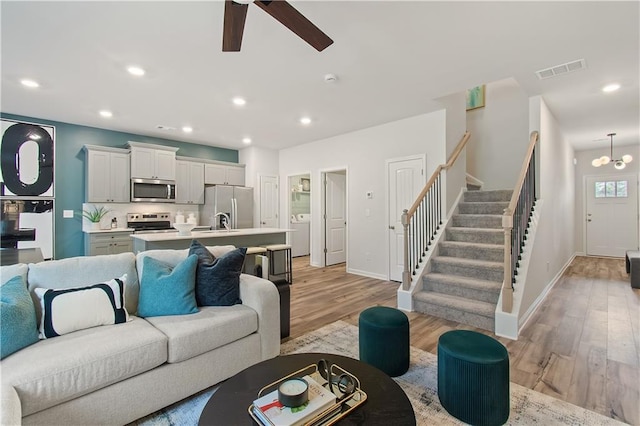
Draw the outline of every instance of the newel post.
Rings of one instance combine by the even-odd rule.
[[[505,209],[502,219],[502,225],[504,232],[504,277],[502,289],[502,311],[504,312],[511,313],[513,308],[513,292],[511,256],[511,237],[513,225],[513,214],[509,209]]]
[[[411,283],[411,277],[409,265],[409,230],[408,232],[409,223],[408,210],[404,209],[401,217],[401,221],[403,228],[403,235],[404,257],[404,267],[402,275],[402,287],[404,291],[409,290]]]

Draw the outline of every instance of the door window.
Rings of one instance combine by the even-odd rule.
[[[620,180],[618,181],[596,181],[594,187],[595,194],[595,198],[619,198],[621,197],[626,198],[628,195],[627,186],[628,188],[628,181],[624,180]]]

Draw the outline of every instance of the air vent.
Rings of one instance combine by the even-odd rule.
[[[573,61],[558,65],[542,70],[536,71],[536,74],[540,80],[561,75],[587,68],[586,67],[585,59],[580,59]]]

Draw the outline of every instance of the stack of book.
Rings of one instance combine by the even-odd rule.
[[[320,424],[325,420],[340,411],[340,404],[336,405],[336,397],[333,393],[326,389],[308,375],[304,377],[308,384],[308,402],[300,407],[287,407],[282,405],[278,400],[278,393],[277,389],[259,398],[254,401],[251,410],[260,423],[265,426],[300,426],[310,422],[315,418],[320,416],[317,420],[312,422],[312,424]]]

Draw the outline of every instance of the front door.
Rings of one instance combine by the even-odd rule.
[[[404,237],[401,217],[404,209],[409,209],[422,189],[425,183],[424,172],[424,156],[406,159],[391,160],[387,162],[388,174],[388,184],[389,192],[388,196],[389,238],[389,280],[396,281],[401,281],[404,267]]]
[[[626,250],[638,250],[638,208],[637,175],[610,175],[608,176],[591,176],[586,179],[586,197],[587,202],[586,217],[586,254],[596,256],[623,257]]]
[[[278,226],[278,177],[269,175],[260,175],[260,228],[277,228]]]
[[[326,173],[325,204],[325,211],[326,223],[325,227],[326,237],[326,266],[347,262],[346,261],[346,173]]]

